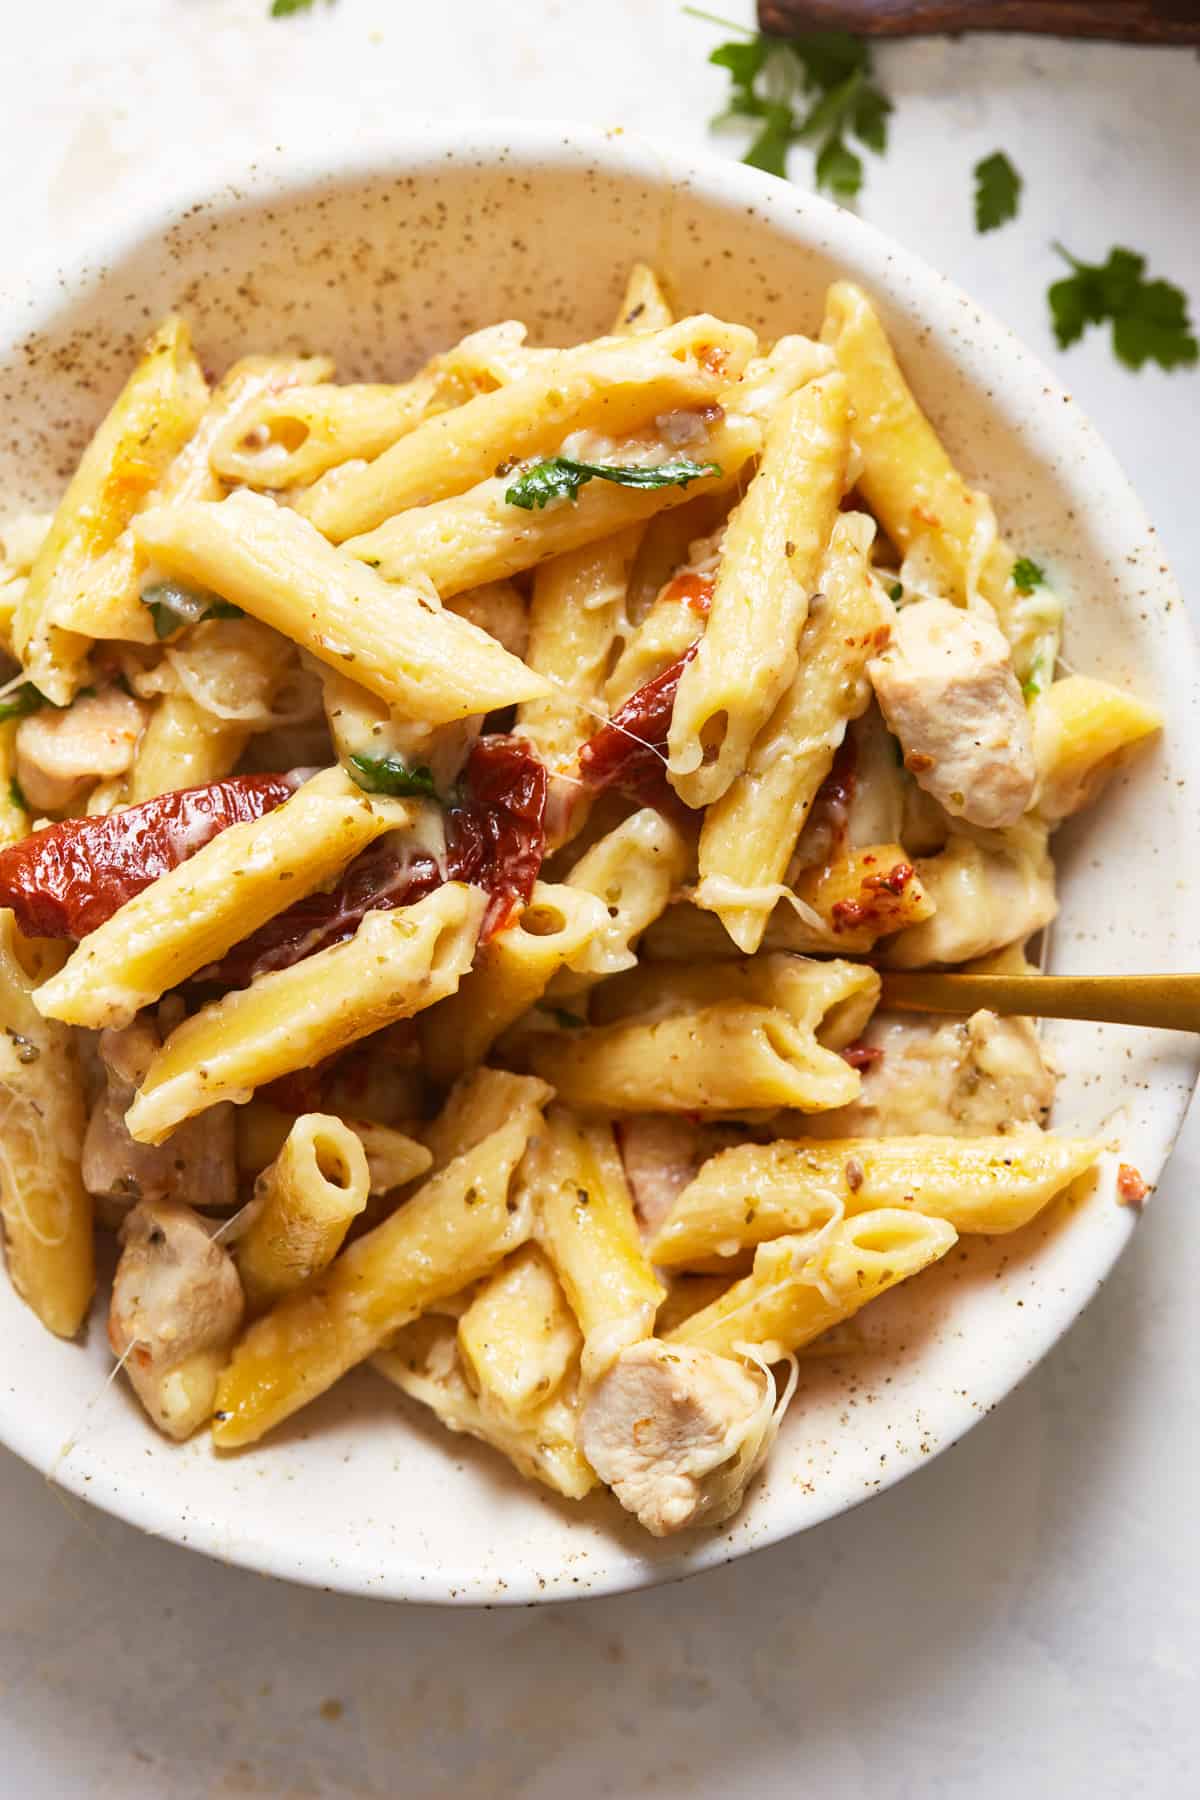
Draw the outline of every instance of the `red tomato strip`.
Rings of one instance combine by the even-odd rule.
[[[612,786],[638,800],[664,810],[676,800],[666,780],[667,741],[678,687],[684,667],[699,647],[693,643],[676,662],[638,689],[579,751],[579,765],[584,782],[597,792]]]
[[[295,781],[283,775],[243,775],[167,794],[109,814],[62,821],[0,850],[0,906],[13,908],[20,931],[29,936],[79,939],[106,922],[122,905],[181,863],[230,826],[261,818],[295,792]]]
[[[462,799],[447,809],[445,872],[429,854],[417,853],[393,835],[379,840],[351,863],[332,892],[314,893],[266,923],[197,979],[227,988],[244,986],[261,974],[285,967],[351,937],[368,911],[393,909],[415,903],[449,879],[485,887],[491,895],[481,934],[483,942],[509,922],[518,906],[528,902],[543,858],[547,780],[545,768],[522,739],[495,735],[479,739],[465,767]]]

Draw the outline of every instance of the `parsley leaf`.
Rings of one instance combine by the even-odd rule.
[[[1196,364],[1200,351],[1189,316],[1187,296],[1167,280],[1145,280],[1145,257],[1120,247],[1112,248],[1105,264],[1084,264],[1058,244],[1054,246],[1074,271],[1047,290],[1052,322],[1059,347],[1065,349],[1080,339],[1088,325],[1111,322],[1113,349],[1119,361],[1138,371],[1149,361],[1157,362],[1164,370]]]
[[[275,18],[291,16],[303,12],[312,11],[315,6],[316,0],[272,0],[269,17]],[[333,4],[333,0],[327,0],[327,4]]]
[[[16,807],[25,812],[30,812],[29,803],[16,777],[14,776],[9,779],[8,789],[10,801]]]
[[[377,759],[355,753],[348,757],[350,777],[366,792],[383,794],[395,797],[437,797],[433,775],[428,766],[410,767],[398,754],[390,753]]]
[[[581,487],[596,478],[635,489],[656,489],[676,485],[684,487],[694,480],[723,473],[718,463],[700,464],[680,456],[654,465],[616,465],[594,464],[553,456],[531,465],[505,491],[505,502],[525,510],[542,509],[553,500],[565,499],[575,502]]]
[[[975,165],[975,219],[977,231],[982,234],[996,229],[1016,217],[1023,179],[1003,151],[996,151]]]
[[[1032,559],[1023,556],[1016,559],[1012,568],[1011,577],[1014,588],[1019,594],[1029,595],[1036,587],[1045,585],[1046,579],[1045,570]]]
[[[25,681],[0,701],[0,722],[26,717],[49,703],[32,682]]]
[[[1044,690],[1045,684],[1043,680],[1044,666],[1043,659],[1040,654],[1035,656],[1030,666],[1029,673],[1021,685],[1022,694],[1027,704],[1037,698]]]
[[[790,38],[751,33],[745,40],[722,43],[710,54],[709,62],[728,71],[731,86],[727,107],[711,122],[716,125],[739,119],[756,119],[760,125],[742,161],[783,178],[787,172],[787,152],[794,143],[808,143],[813,147],[815,184],[844,199],[859,193],[863,177],[862,159],[846,141],[851,135],[876,154],[885,152],[891,101],[872,81],[872,58],[869,44],[844,31],[809,31]],[[729,24],[691,6],[684,11],[715,24]]]
[[[242,610],[209,591],[192,589],[181,583],[165,581],[146,588],[141,595],[141,601],[151,612],[157,637],[161,640],[183,628],[211,618],[243,617]]]

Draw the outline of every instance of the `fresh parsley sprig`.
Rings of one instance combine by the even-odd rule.
[[[728,105],[711,123],[750,119],[758,122],[758,130],[742,161],[781,177],[787,177],[787,152],[793,144],[807,144],[815,151],[815,183],[843,199],[855,197],[862,187],[863,160],[846,141],[849,136],[879,154],[887,147],[887,122],[893,104],[874,82],[871,50],[867,43],[841,31],[813,31],[784,39],[747,31],[745,39],[722,43],[710,54],[709,62],[728,71],[731,85]],[[744,29],[694,7],[684,8],[691,15],[736,31]]]
[[[566,500],[574,503],[581,488],[594,478],[636,489],[659,489],[670,486],[686,487],[691,481],[722,474],[721,466],[713,461],[703,464],[681,457],[650,465],[595,464],[557,456],[542,460],[525,469],[505,491],[505,502],[527,511],[545,508],[551,501]]]
[[[178,582],[165,581],[148,586],[141,594],[141,600],[151,613],[158,639],[165,639],[184,627],[214,618],[243,617],[242,610],[209,591],[192,589]]]
[[[981,234],[997,229],[1017,216],[1022,185],[1022,178],[1004,151],[995,151],[974,166],[975,196],[974,202],[976,229]]]
[[[1045,570],[1033,560],[1022,555],[1015,560],[1011,572],[1011,577],[1014,589],[1021,595],[1029,595],[1038,587],[1046,584]]]
[[[1165,279],[1145,280],[1146,258],[1127,249],[1114,246],[1104,264],[1088,264],[1077,259],[1058,242],[1053,247],[1070,265],[1073,273],[1050,286],[1048,296],[1054,333],[1063,350],[1079,340],[1089,325],[1111,322],[1113,350],[1120,361],[1137,371],[1149,360],[1166,370],[1196,364],[1200,351],[1188,311],[1188,300],[1183,291]]]
[[[348,758],[349,772],[357,785],[366,792],[382,794],[394,797],[419,797],[438,798],[433,775],[428,765],[410,766],[398,755],[391,752],[377,759],[354,752]]]

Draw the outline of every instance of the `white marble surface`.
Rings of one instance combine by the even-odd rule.
[[[146,1539],[63,1498],[0,1452],[0,1794],[159,1800],[217,1795],[466,1797],[834,1795],[840,1800],[936,1800],[936,1796],[1184,1797],[1200,1791],[1200,1451],[1196,1448],[1199,1128],[1191,1127],[1117,1274],[1064,1344],[979,1431],[897,1491],[804,1538],[683,1586],[571,1608],[473,1614],[395,1609],[283,1588]],[[81,227],[98,200],[133,203],[148,158],[199,165],[217,138],[254,152],[354,117],[507,113],[619,123],[698,144],[723,85],[704,57],[718,35],[667,0],[451,0],[348,0],[303,19],[269,22],[266,0],[6,0],[0,143],[6,229],[0,279],[19,279],[23,252]],[[1194,56],[988,38],[890,48],[879,61],[897,109],[889,158],[871,164],[862,211],[958,279],[1057,365],[1119,452],[1161,530],[1186,592],[1200,584],[1194,424],[1200,375],[1132,377],[1099,339],[1060,358],[1050,343],[1044,298],[1055,235],[1089,258],[1126,243],[1200,298],[1198,67]],[[1028,180],[1019,223],[984,240],[971,230],[969,167],[1003,145]],[[730,17],[749,18],[749,0],[724,0]]]

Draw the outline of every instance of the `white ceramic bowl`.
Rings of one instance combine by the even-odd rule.
[[[917,393],[969,477],[990,491],[1013,543],[1048,564],[1071,599],[1066,654],[1073,666],[1128,684],[1166,707],[1166,739],[1058,840],[1062,901],[1052,966],[1065,971],[1200,968],[1200,925],[1190,904],[1198,861],[1197,660],[1181,603],[1149,525],[1112,456],[1051,376],[1003,327],[903,248],[806,191],[715,158],[682,156],[623,134],[544,126],[455,126],[401,129],[387,139],[203,178],[203,187],[153,175],[138,219],[100,219],[91,244],[57,244],[5,271],[0,311],[0,511],[52,501],[151,323],[173,306],[190,315],[204,360],[215,369],[246,349],[332,349],[344,379],[396,377],[468,329],[511,315],[549,343],[604,329],[632,258],[658,266],[681,304],[749,321],[770,335],[817,326],[826,284],[848,274],[874,293]],[[889,1486],[966,1432],[1043,1356],[1094,1293],[1134,1228],[1107,1171],[1092,1197],[1009,1239],[966,1242],[941,1267],[873,1308],[885,1349],[837,1363],[803,1363],[800,1390],[767,1470],[742,1514],[720,1533],[656,1544],[602,1499],[571,1507],[518,1480],[492,1452],[443,1432],[370,1372],[358,1374],[250,1453],[218,1460],[203,1437],[179,1449],[156,1435],[121,1385],[103,1388],[110,1362],[98,1313],[83,1348],[48,1336],[0,1279],[0,1438],[72,1491],[152,1532],[272,1574],[348,1591],[425,1601],[527,1601],[617,1590],[700,1570],[814,1525]],[[1153,1182],[1169,1153],[1197,1073],[1197,1046],[1182,1036],[1078,1025],[1050,1032],[1065,1070],[1056,1124],[1093,1131],[1118,1112],[1122,1154]]]

